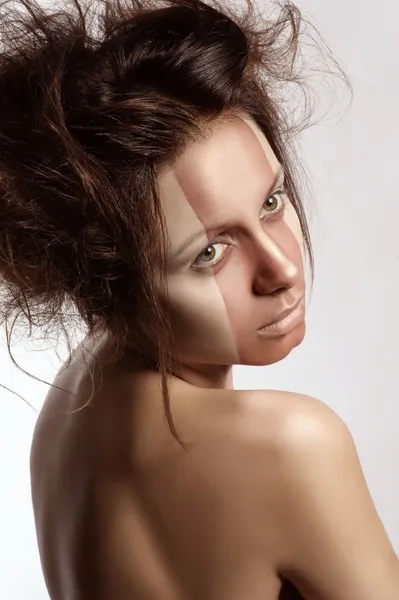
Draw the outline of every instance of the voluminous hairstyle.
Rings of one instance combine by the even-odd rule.
[[[266,16],[247,0],[241,10],[231,2],[189,0],[63,1],[61,7],[45,8],[34,0],[0,1],[0,255],[1,297],[0,326],[5,324],[10,355],[10,334],[17,321],[43,329],[47,335],[64,332],[68,342],[76,317],[91,337],[108,335],[108,362],[116,362],[126,351],[141,356],[143,335],[157,345],[157,361],[148,365],[160,372],[165,413],[171,432],[181,444],[171,415],[168,379],[178,363],[171,349],[173,338],[168,316],[154,282],[166,292],[168,239],[156,179],[160,167],[177,159],[189,144],[204,139],[214,124],[243,111],[258,124],[285,170],[286,190],[299,218],[314,280],[313,254],[308,225],[299,189],[299,161],[295,159],[294,144],[298,132],[309,124],[301,72],[300,40],[304,19],[292,2],[276,2],[277,11]],[[304,115],[298,123],[298,111]]]

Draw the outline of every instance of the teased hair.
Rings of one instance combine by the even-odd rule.
[[[109,362],[116,361],[127,350],[139,355],[143,336],[155,341],[159,353],[154,366],[161,374],[165,414],[172,433],[181,444],[170,411],[168,377],[177,364],[172,352],[172,330],[154,285],[156,274],[166,294],[166,257],[168,240],[157,187],[158,167],[177,158],[189,144],[204,137],[214,122],[245,111],[260,127],[286,172],[286,189],[300,220],[313,281],[314,263],[308,224],[300,195],[299,164],[293,149],[297,134],[309,124],[310,113],[301,73],[300,39],[304,21],[298,9],[290,2],[277,2],[278,13],[264,15],[248,0],[243,11],[229,1],[171,0],[95,0],[63,0],[61,8],[45,8],[34,0],[0,1],[0,326],[5,324],[10,355],[10,334],[16,322],[38,327],[48,332],[64,333],[71,351],[69,336],[76,316],[92,337],[108,334]],[[302,121],[296,117],[302,109]]]

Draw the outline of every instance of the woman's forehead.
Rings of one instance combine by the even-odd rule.
[[[162,206],[165,214],[173,254],[176,249],[189,234],[202,229],[204,233],[202,241],[205,245],[208,240],[205,230],[220,222],[230,219],[233,211],[247,210],[246,202],[259,203],[264,196],[280,166],[266,138],[256,124],[249,119],[238,118],[234,121],[226,122],[215,128],[211,136],[197,144],[192,144],[174,164],[163,168],[159,177],[159,186]]]
[[[213,182],[219,180],[224,188],[233,179],[246,174],[256,176],[265,171],[277,172],[279,165],[278,161],[266,137],[256,123],[247,116],[237,116],[234,120],[224,121],[214,124],[210,134],[206,139],[189,145],[184,152],[173,164],[163,165],[159,172],[159,182],[161,186],[168,173],[173,172],[178,180],[182,178],[193,180],[193,183],[200,184],[203,179],[205,183],[207,176],[212,177]]]
[[[172,167],[178,178],[182,177],[196,179],[198,184],[200,178],[204,179],[208,176],[219,179],[224,187],[236,176],[251,175],[259,175],[263,170],[268,168],[275,172],[278,168],[278,162],[268,141],[257,125],[251,120],[237,117],[234,121],[223,122],[214,127],[211,135],[204,141],[190,145],[174,164]]]

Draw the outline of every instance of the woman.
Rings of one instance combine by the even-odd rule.
[[[313,271],[312,247],[289,144],[292,139],[279,87],[299,80],[296,59],[301,22],[299,11],[287,2],[273,21],[256,14],[249,2],[247,14],[239,16],[231,8],[190,0],[102,2],[102,10],[91,14],[76,0],[66,10],[49,13],[30,0],[20,0],[30,15],[3,7],[2,32],[5,49],[0,57],[1,121],[1,272],[6,288],[3,307],[6,320],[22,312],[30,323],[67,330],[73,319],[64,307],[69,300],[87,327],[87,336],[60,370],[48,394],[36,426],[31,455],[32,495],[41,561],[50,599],[271,600],[303,597],[309,600],[391,600],[399,595],[399,563],[370,498],[350,433],[336,414],[317,399],[294,393],[269,390],[243,391],[233,390],[232,364],[265,365],[284,359],[305,337],[304,245]],[[102,15],[99,37],[87,26],[92,15]]]

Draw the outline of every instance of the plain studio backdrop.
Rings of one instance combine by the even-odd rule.
[[[399,303],[399,183],[398,179],[399,99],[399,55],[397,48],[399,9],[395,0],[380,0],[378,14],[372,4],[353,0],[299,0],[297,4],[325,38],[350,77],[354,88],[353,104],[348,110],[348,93],[338,89],[338,105],[322,123],[307,130],[303,137],[303,155],[313,190],[316,212],[310,223],[314,243],[316,268],[314,289],[307,311],[307,334],[303,343],[282,362],[266,367],[234,367],[235,387],[285,389],[315,396],[333,408],[346,422],[355,440],[363,469],[377,509],[395,548],[399,554],[399,375]],[[0,387],[0,597],[10,600],[48,600],[39,561],[30,496],[29,451],[37,414],[17,396]],[[53,343],[30,342],[12,347],[16,360],[28,372],[51,382],[66,354],[60,346],[58,359]],[[0,353],[0,383],[14,390],[39,410],[48,388],[17,370],[9,359],[2,334]]]

